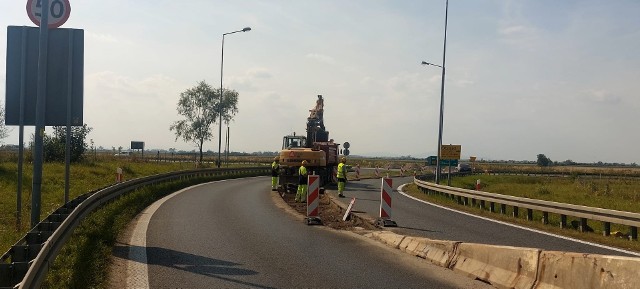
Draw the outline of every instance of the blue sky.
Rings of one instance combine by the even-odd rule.
[[[203,79],[216,88],[220,85],[221,34],[251,26],[252,31],[225,36],[224,86],[240,93],[239,113],[230,125],[232,151],[279,151],[282,136],[291,132],[304,133],[306,117],[318,94],[325,96],[325,125],[336,142],[350,141],[353,154],[376,156],[412,155],[420,158],[436,154],[441,73],[438,67],[419,65],[422,60],[442,65],[445,1],[123,1],[71,0],[72,14],[63,28],[85,29],[85,122],[94,129],[89,136],[98,146],[127,148],[132,140],[145,141],[147,148],[195,149],[192,144],[178,141],[168,127],[179,118],[176,108],[180,93]],[[541,153],[556,161],[570,160],[581,162],[640,162],[640,137],[635,126],[639,122],[640,92],[640,1],[543,1],[451,0],[449,4],[443,144],[461,144],[463,158],[473,155],[483,159],[534,160]],[[24,1],[1,1],[0,22],[4,25],[33,25],[27,16]],[[214,141],[205,143],[205,149],[217,151],[217,124]],[[17,127],[3,142],[17,144]],[[0,80],[5,78],[5,57],[0,57]],[[0,81],[0,93],[4,95],[5,82]],[[6,45],[1,45],[0,54],[5,55]],[[6,40],[6,27],[0,37]]]

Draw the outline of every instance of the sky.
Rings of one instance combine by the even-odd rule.
[[[305,134],[306,119],[319,94],[325,98],[324,122],[331,138],[340,144],[349,141],[351,154],[366,156],[401,156],[426,157],[437,153],[442,70],[438,67],[421,65],[422,61],[443,65],[445,18],[445,0],[400,1],[364,0],[281,0],[240,0],[234,1],[200,0],[171,1],[167,0],[71,0],[71,16],[61,28],[83,29],[85,34],[84,85],[84,122],[94,129],[86,138],[105,148],[129,148],[131,141],[144,141],[146,149],[196,150],[195,144],[177,140],[169,126],[182,118],[176,111],[180,93],[204,80],[215,88],[220,86],[222,34],[250,27],[252,31],[225,36],[223,87],[239,92],[238,113],[230,125],[230,150],[244,152],[279,151],[284,134]],[[555,161],[640,163],[640,93],[640,1],[632,0],[450,0],[448,10],[442,144],[461,144],[463,160],[471,156],[487,160],[535,160],[540,153]],[[26,13],[26,0],[0,1],[0,24],[34,26]],[[6,40],[0,47],[0,95],[5,95]],[[214,137],[203,149],[218,152],[218,124],[212,127]],[[11,134],[1,141],[6,144],[18,144],[18,128],[13,126]],[[27,142],[33,132],[33,127],[24,129]],[[0,30],[0,39],[6,39],[5,28]]]

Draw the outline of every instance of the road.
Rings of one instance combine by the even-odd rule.
[[[394,192],[392,203],[392,219],[397,222],[399,227],[391,230],[400,234],[425,237],[433,239],[522,247],[538,248],[550,250],[626,256],[633,256],[626,252],[584,243],[580,241],[567,239],[557,236],[548,235],[479,218],[417,201]],[[345,194],[346,198],[336,199],[345,205],[355,196],[356,200],[353,210],[366,213],[375,218],[379,212],[381,180],[377,179],[364,179],[360,181],[351,181],[347,183]],[[394,188],[413,181],[413,177],[393,178]]]
[[[128,276],[125,287],[132,288],[488,288],[493,288],[486,284],[472,280],[352,233],[336,231],[319,226],[308,226],[299,218],[287,212],[286,205],[279,207],[270,191],[270,178],[263,177],[246,179],[221,181],[193,187],[177,193],[158,202],[143,212],[133,224],[131,241],[117,250],[114,257],[127,260]]]

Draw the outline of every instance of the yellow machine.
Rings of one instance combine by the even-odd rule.
[[[283,137],[282,149],[279,156],[280,171],[279,176],[279,188],[284,191],[295,192],[298,182],[298,170],[303,160],[307,160],[307,171],[311,174],[315,174],[320,176],[320,186],[333,182],[334,169],[337,168],[338,162],[339,144],[335,143],[329,139],[329,132],[325,130],[323,119],[323,97],[319,95],[314,108],[310,110],[310,115],[307,119],[307,136],[289,135]]]

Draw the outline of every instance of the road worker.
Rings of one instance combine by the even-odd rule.
[[[307,165],[307,160],[303,160],[300,167],[299,168],[298,172],[299,176],[297,193],[295,198],[295,202],[306,202],[306,197],[308,186],[307,181],[309,180],[307,179],[308,175],[307,170],[305,166]]]
[[[338,185],[338,193],[339,197],[344,197],[344,194],[343,194],[345,187],[346,178],[347,174],[345,165],[346,161],[346,157],[342,157],[339,164],[338,165],[337,171]]]
[[[279,157],[276,156],[271,166],[271,177],[272,175],[271,181],[272,187],[272,191],[276,191],[277,189],[278,180],[279,172]]]

